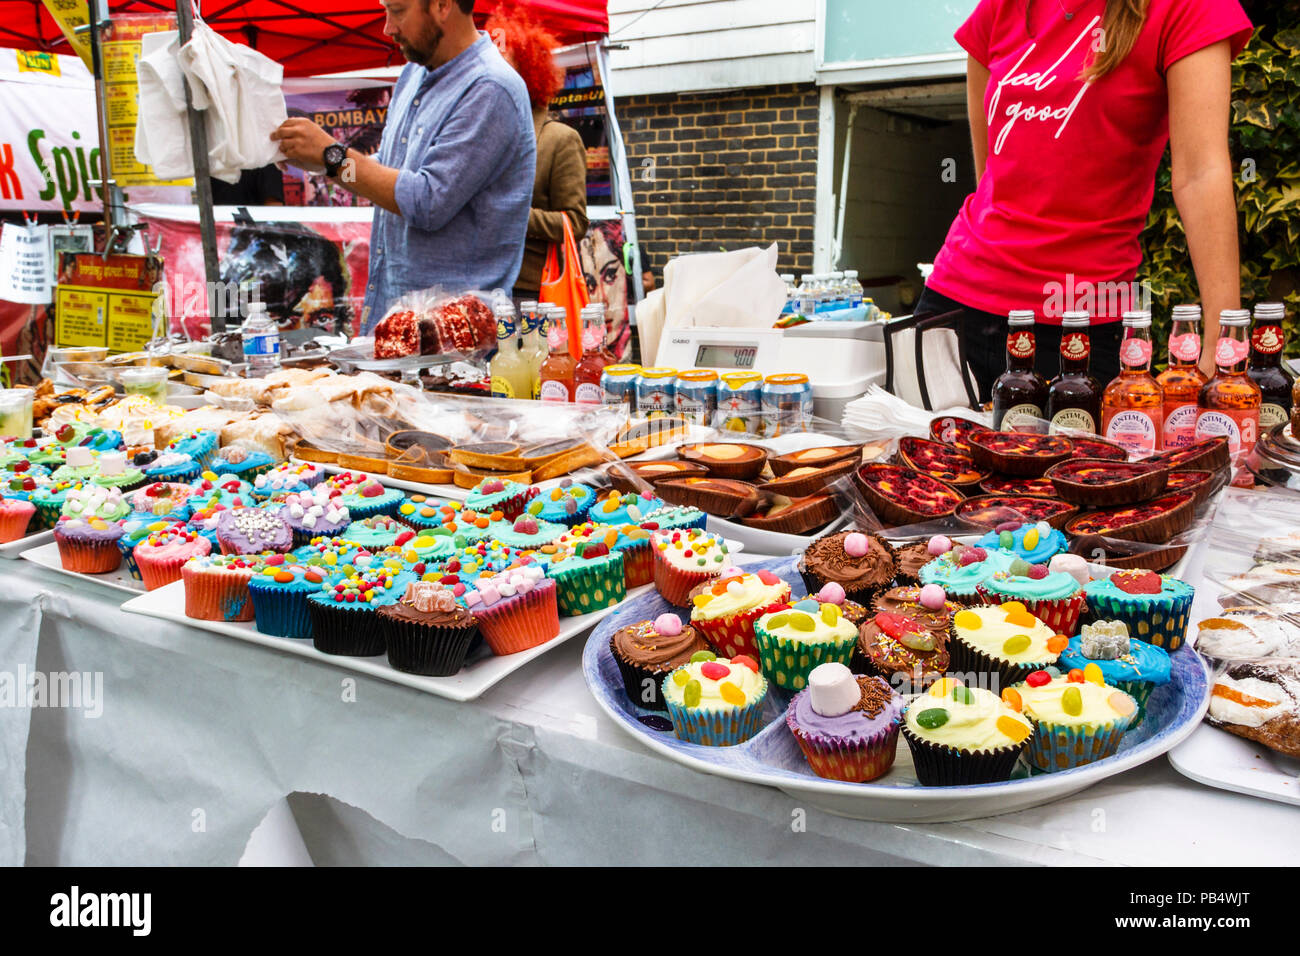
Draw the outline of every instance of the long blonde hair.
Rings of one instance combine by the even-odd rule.
[[[1107,0],[1102,26],[1104,45],[1084,66],[1082,79],[1089,82],[1099,79],[1121,64],[1133,48],[1144,25],[1150,0]]]

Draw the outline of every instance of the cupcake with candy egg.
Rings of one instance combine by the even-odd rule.
[[[664,711],[668,708],[662,697],[662,681],[673,670],[688,663],[695,652],[708,649],[707,644],[689,624],[684,624],[676,613],[666,612],[652,621],[641,621],[617,629],[610,638],[610,651],[620,671],[628,697],[636,705],[648,710]]]
[[[754,631],[763,673],[776,686],[791,692],[800,691],[806,687],[809,673],[817,666],[827,663],[849,664],[858,636],[858,628],[841,615],[839,606],[831,603],[823,604],[812,598],[806,598],[786,608],[765,614],[754,622]]]
[[[626,494],[611,489],[607,494],[592,504],[587,515],[587,520],[593,523],[614,525],[631,524],[639,524],[646,516],[664,507],[665,503],[651,493]]]
[[[852,782],[865,782],[883,776],[893,766],[904,700],[881,678],[870,676],[856,676],[842,663],[828,662],[816,666],[808,675],[808,686],[795,695],[785,713],[785,722],[815,774],[823,778]]]
[[[189,482],[192,493],[188,503],[194,511],[214,501],[218,502],[227,508],[256,507],[258,503],[252,492],[252,484],[234,475],[219,475],[214,472],[206,471]]]
[[[476,587],[464,595],[464,602],[477,620],[484,639],[495,655],[507,655],[538,646],[556,637],[559,632],[559,614],[563,611],[558,602],[560,587],[556,580],[546,577],[541,567],[536,564],[508,569],[478,580]]]
[[[146,589],[151,591],[181,579],[181,567],[191,558],[209,554],[212,547],[207,539],[197,533],[182,526],[170,526],[159,531],[152,532],[137,543],[132,552]]]
[[[388,488],[372,477],[361,473],[343,472],[326,479],[323,486],[340,491],[340,503],[348,509],[353,519],[358,520],[382,514],[395,516],[405,497],[401,491]]]
[[[856,627],[860,627],[872,613],[868,608],[856,602],[849,600],[842,586],[834,582],[830,582],[822,587],[819,591],[812,595],[818,602],[834,604],[839,607],[842,615]]]
[[[181,568],[181,578],[184,583],[186,616],[197,619],[232,622],[254,621],[254,612],[248,584],[253,575],[262,568],[259,556],[209,554],[189,559]]]
[[[682,740],[705,746],[733,746],[748,740],[762,729],[762,709],[768,693],[768,683],[754,657],[740,655],[730,658],[718,657],[707,649],[694,653],[689,662],[673,671],[664,679],[661,690],[676,734]]]
[[[250,578],[248,585],[257,630],[266,635],[298,639],[309,639],[312,635],[312,625],[307,606],[308,595],[318,592],[334,571],[340,574],[353,572],[355,568],[351,564],[314,565],[293,556],[275,554],[262,557],[260,569]]]
[[[299,492],[286,493],[280,500],[276,512],[291,528],[295,546],[299,547],[308,544],[314,537],[338,535],[351,524],[352,520],[349,510],[339,502],[339,496],[333,496],[328,489],[307,488]]]
[[[1104,683],[1128,694],[1137,704],[1137,712],[1128,729],[1135,729],[1144,718],[1146,704],[1155,687],[1168,684],[1171,677],[1171,664],[1169,655],[1163,648],[1129,637],[1127,626],[1123,621],[1100,621],[1083,625],[1079,635],[1072,638],[1058,660],[1058,669],[1068,673],[1086,673],[1090,664],[1098,668]]]
[[[152,482],[129,493],[128,502],[134,512],[180,522],[187,521],[191,512],[190,501],[192,497],[192,488],[187,484],[164,482]]]
[[[842,586],[849,598],[863,605],[869,605],[873,597],[892,583],[896,573],[893,548],[882,538],[877,535],[855,531],[849,531],[823,536],[812,541],[799,559],[797,567],[809,593],[814,593],[827,583],[833,582]]]
[[[909,746],[918,780],[923,786],[964,786],[1009,780],[1019,757],[1035,734],[1032,722],[994,693],[979,687],[967,687],[953,677],[943,677],[933,683],[926,692],[912,699],[904,709],[901,731]]]
[[[165,451],[187,455],[200,465],[200,470],[209,470],[217,451],[218,443],[218,434],[213,430],[201,429],[178,437],[167,445]]]
[[[395,513],[396,517],[417,531],[426,529],[447,527],[454,532],[456,523],[462,510],[461,503],[444,500],[420,494],[410,494],[398,507]]]
[[[626,592],[622,553],[610,550],[603,542],[576,541],[570,546],[564,546],[549,554],[544,562],[546,576],[555,582],[557,590],[556,598],[560,615],[577,616],[616,605],[626,597]]]
[[[92,484],[102,487],[115,489],[122,492],[134,489],[145,483],[146,475],[133,467],[128,467],[125,453],[118,451],[102,452],[97,462],[98,470],[90,479]]]
[[[14,498],[0,498],[0,543],[8,543],[19,539],[25,536],[36,510],[30,501]]]
[[[877,598],[874,612],[859,628],[851,666],[856,670],[881,677],[901,691],[919,692],[944,675],[950,668],[948,640],[951,617],[961,608],[946,599],[943,590],[936,585],[928,585],[921,588],[904,587],[892,589]]]
[[[256,475],[252,480],[252,493],[258,500],[267,500],[278,495],[294,492],[301,492],[313,487],[321,481],[324,473],[317,465],[307,462],[282,462],[266,472]]]
[[[522,514],[528,501],[538,493],[536,487],[499,479],[485,479],[472,489],[465,499],[464,506],[468,510],[488,514],[498,510],[508,519],[513,519]]]
[[[122,534],[121,524],[94,517],[84,518],[60,518],[54,527],[54,539],[57,545],[62,566],[65,570],[86,574],[103,574],[117,570],[121,562],[121,556],[116,543]]]
[[[146,481],[191,482],[199,476],[204,470],[198,461],[188,454],[174,451],[137,453],[133,462],[144,458],[143,465],[137,464],[142,470]]]
[[[996,572],[976,587],[977,591],[986,603],[997,604],[1013,601],[1023,604],[1029,612],[1057,633],[1068,635],[1076,633],[1080,615],[1084,607],[1084,590],[1071,574],[1059,572],[1051,572],[1046,564],[1030,564],[1017,556],[1006,570]]]
[[[416,580],[407,582],[404,592],[395,602],[380,606],[374,615],[391,666],[399,671],[427,676],[452,676],[460,670],[479,627],[474,615],[459,604],[451,589],[436,583]]]
[[[1043,670],[1032,671],[1023,681],[1003,690],[1003,701],[1033,721],[1035,728],[1026,755],[1032,767],[1045,773],[1071,769],[1114,755],[1138,712],[1137,703],[1131,696],[1105,683],[1100,668],[1094,663],[1081,670],[1074,670],[1063,676]]]
[[[307,609],[311,622],[311,634],[314,648],[323,653],[341,656],[371,657],[386,653],[384,634],[377,622],[378,608],[395,603],[406,591],[406,587],[416,576],[394,564],[374,564],[343,578],[328,580],[307,596]]]
[[[690,606],[690,590],[719,576],[723,569],[731,565],[731,557],[726,542],[721,536],[693,528],[677,530],[654,532],[650,535],[650,546],[654,564],[654,583],[659,594],[671,604],[683,607]]]
[[[1056,632],[1034,616],[1020,602],[1008,602],[1004,604],[962,609],[953,616],[952,633],[949,647],[951,672],[995,675],[999,678],[998,688],[1005,687],[1024,679],[1027,674],[1056,664],[1060,654],[1068,645],[1068,637]]]
[[[1035,523],[1007,522],[986,533],[975,544],[988,550],[999,549],[1012,552],[1030,564],[1047,564],[1054,555],[1067,551],[1069,544],[1064,533],[1043,521]]]
[[[374,552],[397,544],[399,539],[408,540],[415,536],[415,532],[403,523],[388,515],[379,514],[350,522],[337,536],[355,544],[364,549]]]
[[[940,554],[920,569],[919,578],[922,585],[937,584],[944,589],[948,600],[967,606],[983,604],[977,588],[996,572],[1008,570],[1016,556],[1007,551],[953,545],[950,549]]]
[[[286,553],[293,548],[293,534],[287,523],[277,515],[263,509],[239,508],[220,512],[215,530],[222,554],[258,554],[264,552]]]
[[[1119,570],[1104,578],[1090,582],[1085,589],[1088,607],[1093,618],[1124,621],[1130,636],[1172,652],[1183,644],[1195,592],[1193,587],[1178,579],[1146,570]]]
[[[595,498],[595,491],[587,485],[573,482],[571,478],[564,478],[557,487],[541,493],[529,503],[527,509],[534,517],[547,522],[571,527],[584,521]]]
[[[701,592],[692,597],[691,623],[715,650],[726,656],[744,655],[758,660],[759,654],[754,624],[761,616],[782,609],[789,601],[791,593],[789,583],[765,568],[756,572],[720,577]]]
[[[545,521],[526,513],[515,519],[510,520],[503,517],[499,520],[490,522],[486,530],[486,536],[517,550],[534,550],[558,540],[566,533],[566,525]]]

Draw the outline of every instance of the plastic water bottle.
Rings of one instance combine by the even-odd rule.
[[[799,292],[799,298],[798,313],[810,319],[814,317],[817,307],[816,287],[813,274],[802,274]]]
[[[832,311],[847,308],[848,297],[844,282],[844,273],[840,271],[832,271],[831,276],[830,287],[831,291],[830,298],[830,304]]]
[[[785,283],[787,292],[785,305],[783,306],[781,314],[786,315],[797,313],[799,304],[798,299],[798,291],[795,285],[795,277],[791,274],[781,274],[780,278]]]
[[[865,293],[864,289],[859,280],[857,270],[847,270],[845,273],[846,284],[849,296],[849,308],[860,308],[863,304]]]
[[[280,330],[277,322],[269,316],[264,303],[258,301],[250,304],[248,314],[241,328],[242,349],[247,368],[246,377],[262,377],[279,369],[281,365],[280,342]]]

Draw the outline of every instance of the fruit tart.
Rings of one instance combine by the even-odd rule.
[[[984,494],[999,495],[1045,497],[1057,497],[1055,487],[1049,478],[1013,478],[993,476],[980,481],[979,487]]]
[[[905,466],[879,463],[862,465],[854,474],[854,482],[875,514],[884,522],[897,526],[926,522],[951,515],[963,498],[959,493],[944,483]]]
[[[961,524],[974,529],[989,531],[1006,522],[1033,523],[1045,521],[1054,528],[1061,528],[1078,511],[1075,506],[1060,499],[1034,496],[1000,495],[981,495],[965,499],[956,507],[955,516]]]
[[[1068,435],[1069,439],[1074,447],[1074,453],[1082,457],[1095,458],[1116,461],[1126,461],[1128,457],[1127,451],[1117,444],[1094,436],[1084,436]]]
[[[963,418],[951,416],[942,416],[932,420],[929,427],[930,435],[932,439],[952,446],[964,452],[970,452],[969,436],[973,434],[993,430],[988,427]]]
[[[1169,473],[1164,466],[1147,462],[1133,462],[1086,458],[1075,458],[1052,467],[1045,476],[1052,481],[1059,497],[1068,502],[1092,508],[1126,505],[1144,501],[1157,496],[1165,491]]]
[[[786,473],[780,477],[759,486],[761,491],[792,497],[800,497],[814,494],[854,470],[855,462],[849,458],[823,467],[802,466]]]
[[[976,467],[970,455],[952,446],[938,442],[909,436],[900,439],[898,455],[899,462],[920,472],[943,482],[959,490],[972,488],[989,475]]]
[[[1227,467],[1231,458],[1227,436],[1219,436],[1184,447],[1165,451],[1149,457],[1147,461],[1164,465],[1172,471],[1181,470],[1205,470],[1216,471]]]
[[[1069,520],[1063,529],[1070,535],[1094,534],[1109,537],[1154,544],[1164,544],[1191,525],[1196,496],[1194,491],[1184,490],[1167,494],[1149,501],[1124,507],[1083,513]]]
[[[1191,490],[1196,493],[1198,503],[1204,501],[1215,488],[1214,472],[1204,470],[1174,471],[1169,474],[1166,488],[1167,492],[1186,490]]]
[[[969,435],[970,453],[977,467],[985,470],[1013,476],[1039,477],[1054,465],[1070,457],[1074,451],[1070,440],[1060,436],[1040,435],[1018,432],[980,431]]]

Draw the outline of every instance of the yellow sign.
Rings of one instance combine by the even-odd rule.
[[[108,125],[112,127],[130,127],[133,135],[138,113],[137,85],[113,84],[105,86],[105,97]]]
[[[113,352],[135,351],[145,346],[153,336],[153,306],[156,296],[150,295],[113,294],[109,295],[107,342],[108,348]]]
[[[133,85],[137,83],[136,63],[141,55],[141,42],[137,40],[109,41],[101,44],[105,83],[110,85],[120,83]]]
[[[61,72],[57,55],[49,52],[37,51],[17,50],[16,53],[19,72],[34,72],[43,73],[54,76],[60,76]]]
[[[76,27],[84,27],[90,23],[89,10],[87,0],[43,0],[44,6],[58,24],[73,50],[80,56],[87,69],[93,69],[90,38],[87,32],[76,32]]]
[[[60,347],[73,346],[105,346],[107,342],[107,330],[106,321],[109,295],[100,289],[73,287],[59,285],[56,291],[56,345]]]

